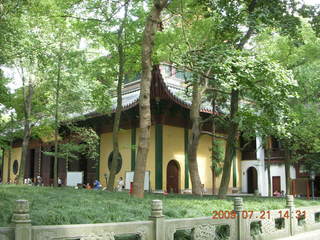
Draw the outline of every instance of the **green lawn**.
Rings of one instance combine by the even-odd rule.
[[[170,195],[166,196],[151,194],[146,194],[145,199],[135,199],[129,196],[128,193],[111,193],[103,191],[85,190],[86,189],[77,190],[70,188],[56,188],[6,185],[0,185],[0,226],[8,226],[13,212],[15,199],[26,199],[30,201],[32,224],[37,225],[68,224],[99,223],[141,220],[147,220],[150,213],[150,203],[152,199],[159,199],[163,200],[164,208],[164,215],[168,218],[184,218],[191,217],[210,216],[213,210],[233,210],[233,198],[228,198],[225,200],[219,200],[212,196],[200,197],[194,197],[190,195]],[[276,209],[285,207],[285,199],[281,199],[246,197],[244,200],[246,210],[263,210]],[[320,205],[320,201],[295,200],[296,206]]]

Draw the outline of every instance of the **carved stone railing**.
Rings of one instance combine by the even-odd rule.
[[[216,218],[209,217],[180,219],[165,219],[163,213],[163,206],[161,200],[152,200],[151,205],[151,214],[148,221],[125,222],[117,223],[95,224],[67,225],[37,226],[32,226],[29,211],[29,203],[25,200],[16,200],[16,207],[12,219],[12,227],[0,228],[0,240],[97,240],[114,240],[116,236],[127,234],[134,235],[138,238],[144,240],[174,240],[177,232],[183,230],[187,230],[193,240],[199,240],[218,239],[218,230],[222,226],[227,228],[230,240],[271,239],[279,239],[285,237],[292,236],[299,233],[320,229],[320,206],[295,208],[293,198],[290,194],[287,198],[286,208],[276,210],[256,211],[244,210],[242,198],[238,197],[234,198],[234,210],[230,212],[218,209],[211,209],[223,213],[229,213]]]

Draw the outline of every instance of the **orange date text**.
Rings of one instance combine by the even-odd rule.
[[[271,217],[271,211],[269,210],[256,211],[247,210],[243,210],[238,213],[238,216],[243,219],[270,219]],[[289,220],[290,216],[294,217],[298,219],[307,217],[306,216],[306,211],[297,210],[293,212],[290,214],[289,210],[280,210],[276,212],[274,210],[272,216],[274,218],[284,218]],[[237,214],[234,210],[230,211],[226,210],[219,210],[217,211],[212,211],[212,219],[235,219],[237,216]]]

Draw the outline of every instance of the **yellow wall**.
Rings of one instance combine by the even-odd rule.
[[[18,160],[19,165],[18,166],[20,169],[20,164],[22,149],[21,147],[17,147],[12,149],[11,161],[10,168],[10,181],[12,181],[13,182],[16,176],[13,172],[13,164],[15,160]],[[3,181],[6,182],[7,182],[8,176],[8,170],[9,156],[9,152],[7,149],[4,154],[4,160],[3,165],[4,163],[3,174]]]
[[[151,129],[150,146],[147,161],[146,171],[150,171],[150,180],[151,190],[154,190],[155,188],[155,126],[152,126]],[[137,137],[136,143],[138,144],[139,141],[138,136],[139,138],[140,129],[137,129],[136,137]]]
[[[237,150],[237,171],[238,169],[237,178],[237,186],[240,190],[241,193],[241,189],[242,183],[241,185],[242,180],[242,176],[241,165],[242,155],[240,150]]]
[[[182,128],[165,125],[163,127],[163,172],[162,176],[163,182],[162,186],[164,191],[166,188],[166,176],[167,166],[170,160],[176,160],[179,164],[180,169],[179,184],[179,189],[184,189],[185,183],[185,164],[184,133],[184,129]],[[198,164],[201,181],[210,194],[212,190],[211,154],[210,150],[211,146],[211,137],[207,135],[201,137],[198,150]],[[116,177],[116,183],[120,177],[125,178],[125,171],[131,171],[131,130],[121,130],[119,133],[119,146],[122,159],[122,167],[119,173]],[[109,176],[109,171],[107,163],[108,157],[112,150],[112,133],[105,133],[101,135],[100,154],[100,166],[99,171],[101,184],[105,185],[105,179],[104,175],[106,172]],[[155,190],[155,127],[151,126],[151,137],[150,146],[147,163],[146,171],[150,171],[151,190]],[[20,166],[21,153],[22,147],[12,148],[12,157],[10,171],[10,178],[12,182],[15,178],[17,176],[13,174],[13,164],[14,160],[18,160]],[[237,178],[237,187],[241,187],[241,169],[240,165],[241,153],[238,149],[237,154],[237,167],[238,171]],[[9,152],[5,151],[4,157],[3,180],[7,182],[8,164],[8,156]],[[221,179],[221,175],[216,178],[216,188],[219,187]],[[233,177],[233,173],[231,169],[231,175],[229,187],[232,188]],[[136,144],[138,144],[139,129],[136,130]],[[189,176],[189,188],[191,188],[191,181]]]
[[[3,162],[3,174],[2,179],[3,183],[6,183],[8,179],[8,152],[6,151],[4,151]]]
[[[120,177],[124,177],[122,178],[125,179],[125,174],[127,171],[131,171],[131,130],[121,130],[119,133],[119,150],[121,154],[122,158],[122,167],[120,171],[116,176],[116,183]],[[106,183],[104,174],[106,173],[109,177],[108,161],[108,157],[112,150],[112,133],[106,133],[101,135],[100,152],[100,167],[99,171],[101,183],[105,186]],[[155,189],[155,129],[153,125],[151,128],[151,137],[150,146],[147,163],[146,171],[150,171],[150,177],[151,189]],[[137,139],[136,140],[136,144],[138,144],[139,129],[137,129],[136,134]]]
[[[179,184],[179,189],[184,189],[185,183],[185,164],[184,133],[184,129],[182,128],[165,125],[163,127],[163,173],[162,177],[163,181],[162,184],[163,190],[166,190],[166,176],[167,166],[170,160],[176,160],[179,164],[180,169]],[[198,164],[201,181],[210,194],[212,191],[212,182],[211,159],[211,136],[205,135],[201,137],[198,150]],[[122,167],[119,174],[115,177],[117,182],[120,176],[125,179],[125,171],[131,171],[131,130],[121,130],[119,134],[119,146],[122,157]],[[104,186],[105,184],[105,179],[104,175],[106,172],[109,176],[109,170],[107,164],[108,155],[112,152],[112,133],[106,133],[101,135],[100,156],[100,180]],[[150,147],[147,162],[146,171],[150,171],[151,190],[155,190],[155,126],[151,126],[151,132]],[[241,178],[240,160],[241,154],[239,150],[237,153],[237,167],[238,171],[237,178],[237,187],[241,186],[240,182]],[[221,175],[216,178],[216,188],[219,187],[221,179]],[[232,188],[233,178],[232,179],[233,173],[231,169],[231,175],[229,187]],[[136,130],[136,144],[138,144],[139,129]],[[191,181],[189,176],[189,188],[191,188]]]
[[[176,160],[179,164],[180,168],[179,185],[179,189],[184,189],[185,183],[185,171],[184,138],[184,129],[182,128],[174,127],[166,125],[164,125],[163,128],[163,190],[166,190],[167,178],[166,180],[167,174],[167,167],[170,160]]]
[[[203,184],[206,189],[212,189],[212,180],[211,161],[211,152],[210,150],[212,146],[211,142],[212,140],[211,136],[206,135],[202,135],[204,136],[201,136],[197,153],[197,159],[200,177]]]
[[[130,166],[131,156],[131,139],[130,130],[120,130],[119,135],[119,150],[122,157],[122,167],[120,171],[117,175],[116,177],[116,181],[117,183],[119,177],[121,177],[125,178],[125,173],[126,171],[130,171],[131,165]],[[100,167],[99,171],[100,179],[101,182],[104,186],[106,184],[104,175],[106,172],[109,177],[108,160],[109,154],[111,153],[113,148],[112,143],[112,133],[101,134],[100,155]]]
[[[237,178],[237,188],[240,188],[241,186],[241,151],[239,150],[238,149],[236,154]],[[217,178],[216,176],[215,185],[215,192],[217,193],[218,190],[221,182],[222,174],[222,172]],[[229,192],[231,192],[231,190],[233,187],[233,165],[231,165],[231,169],[229,185]],[[225,150],[226,144],[226,140],[220,140],[223,141],[223,146]],[[225,135],[220,135],[225,137],[227,136]],[[210,192],[212,190],[211,186],[210,188]],[[210,138],[209,135],[208,137]]]

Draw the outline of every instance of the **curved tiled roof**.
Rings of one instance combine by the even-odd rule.
[[[153,71],[158,72],[153,75],[151,87],[157,88],[153,90],[151,88],[151,93],[156,92],[162,91],[161,96],[163,94],[177,104],[185,108],[190,109],[191,107],[191,97],[187,96],[186,91],[187,85],[186,87],[185,81],[180,78],[176,77],[175,71],[173,74],[165,74],[165,67],[168,67],[170,65],[158,65],[154,67]],[[138,80],[124,85],[122,97],[122,104],[123,110],[127,110],[134,107],[138,105],[139,101],[140,91],[140,80]],[[200,111],[206,113],[212,113],[212,107],[209,102],[205,102],[201,104]],[[116,108],[116,96],[112,100],[112,112],[115,112]],[[104,115],[96,112],[92,112],[86,115],[89,117],[90,116]],[[155,75],[160,72],[159,76]]]
[[[185,108],[191,108],[191,97],[186,96],[186,86],[183,80],[177,78],[174,74],[170,75],[165,74],[162,66],[159,67],[161,76],[159,82],[162,88],[166,94],[171,100]],[[129,83],[124,86],[122,98],[122,106],[124,110],[128,109],[137,105],[139,101],[140,89],[140,80]],[[201,106],[201,112],[212,113],[212,108],[210,103],[204,102]],[[116,98],[113,98],[112,111],[115,111],[116,107]],[[152,81],[157,81],[157,79],[153,78]]]

